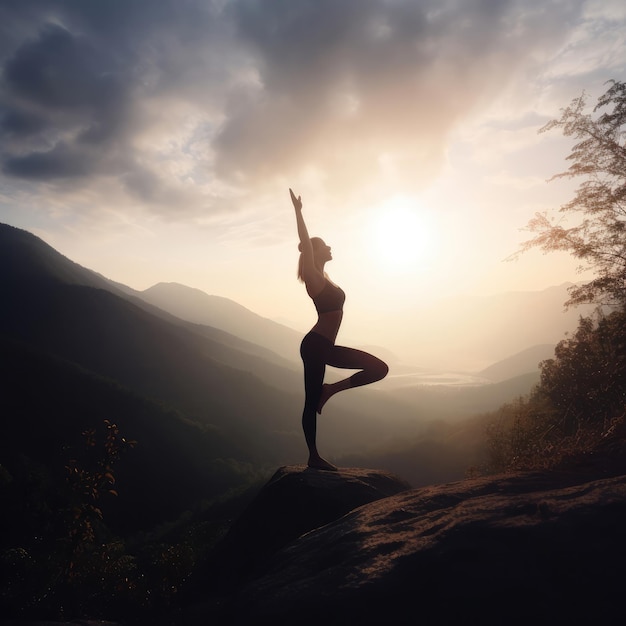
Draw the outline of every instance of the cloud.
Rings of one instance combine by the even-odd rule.
[[[213,13],[214,5],[181,1],[111,1],[107,3],[74,1],[4,3],[2,33],[4,40],[0,86],[0,155],[3,173],[8,182],[18,179],[46,183],[46,190],[56,188],[59,193],[79,193],[79,187],[96,185],[99,179],[108,179],[112,191],[127,191],[127,204],[138,201],[158,207],[173,201],[203,204],[203,192],[190,193],[185,179],[189,172],[172,175],[171,160],[184,161],[184,155],[144,139],[148,136],[160,137],[162,127],[171,127],[173,115],[184,128],[189,107],[181,115],[179,101],[205,111],[200,127],[212,116],[210,88],[198,89],[197,84],[217,83],[225,66],[211,65],[220,39]],[[169,135],[169,144],[175,143],[182,131]],[[12,26],[22,37],[10,33]]]
[[[232,198],[254,197],[278,180],[315,180],[338,193],[378,180],[417,189],[437,174],[445,155],[447,136],[466,116],[489,106],[510,86],[556,54],[568,40],[565,25],[579,22],[586,3],[507,0],[182,0],[5,0],[0,7],[0,164],[5,182],[45,184],[46,193],[81,194],[84,189],[106,188],[118,204],[168,214],[183,205],[191,212],[232,210]]]
[[[470,112],[487,105],[514,80],[521,67],[559,47],[556,25],[577,18],[579,3],[548,5],[543,2],[392,2],[323,0],[316,2],[249,2],[236,4],[235,18],[241,42],[257,61],[258,81],[232,109],[216,141],[219,171],[223,176],[242,167],[247,176],[266,175],[273,171],[291,171],[307,162],[352,186],[356,180],[381,176],[381,163],[395,171],[395,182],[418,185],[430,179],[440,166],[448,133]]]

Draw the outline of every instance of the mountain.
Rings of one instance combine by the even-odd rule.
[[[494,382],[499,382],[529,373],[538,371],[540,362],[554,357],[554,352],[555,346],[551,344],[541,344],[529,348],[507,358],[497,362],[477,373],[477,375]]]
[[[173,518],[201,499],[211,499],[243,485],[284,460],[296,461],[303,454],[299,420],[301,375],[276,363],[285,361],[262,348],[218,330],[187,323],[130,296],[100,276],[70,261],[32,234],[0,224],[0,372],[0,462],[14,479],[38,465],[61,481],[71,452],[83,447],[81,432],[100,427],[105,418],[117,424],[124,436],[139,442],[120,463],[119,499],[106,504],[108,519],[129,530]]]
[[[390,341],[390,348],[408,362],[428,366],[432,369],[476,371],[537,345],[555,345],[564,338],[565,333],[576,329],[580,316],[590,315],[596,307],[592,305],[584,305],[564,310],[564,303],[567,299],[569,283],[537,291],[514,291],[487,296],[457,296],[419,307],[395,316],[393,326],[402,332],[396,344]]]
[[[624,480],[606,480],[607,458],[594,449],[579,462],[597,473],[580,480],[570,468],[553,477],[520,475],[436,485],[462,477],[469,457],[483,446],[481,424],[466,415],[510,396],[538,371],[487,385],[370,390],[344,394],[320,416],[320,445],[328,457],[358,458],[359,465],[396,460],[398,479],[389,480],[389,471],[344,470],[328,474],[302,468],[282,470],[233,525],[233,500],[242,503],[281,465],[294,465],[305,456],[299,420],[302,400],[301,373],[272,350],[214,327],[183,320],[62,256],[33,235],[0,224],[0,519],[0,570],[10,584],[1,595],[1,613],[15,619],[94,616],[132,622],[129,605],[151,623],[247,623],[267,617],[274,623],[318,623],[329,610],[340,622],[382,623],[394,610],[415,620],[415,605],[427,621],[462,622],[471,611],[479,623],[499,623],[512,605],[519,622],[575,616],[578,597],[585,597],[584,610],[605,622],[603,611],[619,595],[619,568],[623,554]],[[502,364],[503,376],[525,368],[538,355],[532,351]],[[130,447],[119,454],[106,437],[106,419]],[[624,448],[612,437],[602,441],[623,470]],[[188,606],[177,592],[191,579],[196,597]],[[572,616],[554,603],[555,595],[572,607]],[[415,484],[432,483],[423,490],[408,489],[407,474]],[[520,588],[529,590],[522,609],[518,608]],[[221,595],[217,582],[236,584]],[[83,481],[99,471],[98,486]],[[508,607],[488,603],[504,598]]]
[[[533,371],[540,361],[551,356],[547,349],[565,337],[565,333],[575,328],[581,315],[589,314],[594,309],[590,305],[563,311],[569,283],[539,291],[513,292],[481,297],[458,296],[412,312],[406,319],[399,314],[393,325],[402,331],[402,344],[393,348],[363,345],[358,347],[379,355],[393,366],[393,373],[416,369],[405,364],[419,360],[423,369],[452,368],[456,370],[474,371],[476,364],[490,363],[488,368],[480,367],[489,381],[500,381]],[[185,320],[218,328],[238,337],[265,347],[300,368],[298,349],[301,333],[256,314],[231,300],[176,283],[159,283],[142,292],[128,291],[146,302]],[[540,356],[536,363],[531,363],[535,353]],[[388,320],[380,325],[388,325]]]
[[[223,297],[206,294],[205,292],[176,283],[159,283],[137,294],[140,298],[180,318],[197,324],[213,326],[245,340],[259,344],[287,359],[300,365],[299,346],[301,334],[292,329],[262,317],[233,301]]]
[[[115,292],[117,288],[100,275],[79,265],[61,254],[40,239],[28,232],[5,224],[0,224],[0,280],[3,284],[10,285],[15,289],[28,286],[55,283],[70,285],[79,285],[111,290]]]
[[[64,256],[40,239],[28,232],[5,224],[0,224],[0,280],[19,289],[19,283],[35,289],[52,284],[91,287],[109,292],[130,302],[155,316],[175,324],[184,326],[204,335],[214,343],[214,357],[218,352],[225,363],[243,369],[249,369],[257,374],[266,373],[266,361],[294,370],[294,365],[267,348],[263,348],[259,344],[234,335],[215,327],[208,322],[204,325],[188,323],[195,320],[185,318],[183,320],[140,297],[142,293],[124,285],[110,280],[93,271],[83,267]],[[263,363],[255,367],[250,367],[240,361],[232,359],[232,349],[237,352],[262,357]],[[226,350],[217,350],[217,344],[224,346]],[[292,353],[297,342],[294,338],[291,349]],[[274,323],[266,320],[270,326]],[[233,307],[240,306],[232,303]],[[274,381],[280,377],[275,376]]]
[[[187,419],[179,412],[137,394],[111,380],[97,375],[75,364],[12,339],[0,335],[0,383],[2,412],[0,446],[0,464],[17,482],[24,481],[24,494],[35,489],[31,475],[49,475],[49,481],[64,485],[67,475],[66,467],[72,458],[82,458],[88,451],[82,432],[95,428],[101,445],[103,423],[106,418],[116,424],[126,440],[137,440],[137,445],[120,459],[117,465],[117,498],[106,498],[102,506],[110,526],[118,532],[135,532],[175,518],[202,498],[210,499],[230,488],[250,479],[245,464],[231,463],[230,472],[216,464],[213,459],[240,456],[240,450],[215,428],[205,428]],[[2,536],[20,536],[36,518],[17,528],[3,528]]]
[[[206,463],[225,476],[221,489],[225,491],[248,479],[240,469],[248,465],[255,471],[300,459],[306,454],[300,424],[303,396],[301,371],[285,359],[263,347],[212,327],[190,323],[139,299],[135,294],[70,261],[32,234],[0,224],[0,291],[4,303],[0,310],[0,336],[13,344],[13,351],[6,351],[4,367],[10,371],[14,363],[31,362],[27,353],[34,354],[49,366],[23,370],[29,373],[20,387],[10,383],[10,376],[0,381],[0,391],[8,406],[22,406],[21,413],[29,415],[30,430],[37,431],[39,420],[51,420],[59,427],[58,439],[75,437],[77,415],[82,411],[87,423],[102,420],[104,411],[84,391],[88,384],[86,377],[72,374],[72,385],[59,386],[63,395],[48,383],[59,376],[56,363],[65,363],[100,380],[104,380],[152,404],[163,406],[166,414],[177,416],[215,435],[213,447],[206,446]],[[354,406],[335,406],[319,437],[334,455],[338,449],[361,449],[414,421],[412,408],[374,392],[366,391],[354,396]],[[3,438],[30,457],[27,432],[22,430],[18,440],[11,439],[17,425],[4,412],[1,423]],[[131,428],[127,410],[117,409],[120,416],[107,413],[106,418],[117,422],[122,430]],[[32,405],[35,397],[45,388],[45,411]],[[184,443],[187,436],[172,435],[172,442]],[[143,426],[149,431],[155,426],[147,419]],[[133,435],[140,442],[152,435]],[[194,483],[201,480],[198,474],[189,479]]]
[[[144,396],[177,408],[199,423],[217,426],[242,439],[252,441],[261,449],[265,437],[258,437],[257,430],[282,431],[300,409],[296,394],[287,395],[284,390],[286,385],[301,386],[300,375],[252,352],[263,349],[246,349],[248,343],[219,331],[190,324],[164,313],[146,309],[108,285],[106,280],[70,261],[32,235],[3,225],[0,229],[0,285],[6,305],[0,308],[0,333],[38,350],[77,364],[95,374],[109,379]],[[275,446],[267,442],[270,449],[284,449],[284,445]],[[262,420],[251,419],[254,412],[262,416]],[[281,390],[267,383],[281,384]]]
[[[130,296],[100,276],[70,261],[32,234],[0,224],[0,339],[2,344],[0,390],[3,435],[0,462],[14,476],[34,462],[53,472],[63,469],[68,460],[69,448],[81,448],[81,432],[101,425],[104,418],[116,423],[124,435],[140,442],[120,465],[120,504],[108,504],[109,516],[126,508],[128,524],[154,524],[172,517],[202,498],[211,499],[241,485],[285,459],[297,460],[302,455],[299,419],[301,375],[276,363],[283,360],[259,347],[216,329],[189,324]]]
[[[208,434],[198,437],[207,456],[189,483],[211,485],[212,495],[244,483],[259,472],[301,460],[306,452],[300,426],[303,394],[301,366],[252,340],[277,344],[272,332],[282,338],[284,350],[297,349],[299,336],[225,299],[215,298],[179,285],[158,285],[149,290],[154,302],[147,302],[134,290],[112,282],[66,258],[32,234],[0,224],[0,291],[5,306],[0,307],[0,335],[15,346],[5,354],[5,369],[10,372],[12,362],[29,363],[33,353],[45,366],[28,369],[27,386],[8,383],[11,377],[0,380],[0,390],[8,404],[19,408],[31,431],[48,432],[37,425],[39,420],[51,420],[59,426],[55,445],[76,436],[77,424],[107,418],[132,431],[139,442],[152,438],[154,425],[150,419],[143,420],[144,435],[133,426],[130,405],[113,389],[121,389],[151,406],[161,407],[167,416],[154,420],[173,419],[171,438],[182,449],[188,447],[195,431],[178,432],[177,423],[191,424]],[[320,418],[318,444],[331,461],[358,457],[360,463],[391,462],[390,450],[396,450],[400,441],[412,454],[393,456],[413,466],[408,477],[418,485],[424,480],[447,480],[463,476],[465,458],[457,445],[450,447],[445,439],[433,441],[427,425],[440,420],[457,422],[529,391],[537,374],[531,373],[488,385],[460,387],[426,386],[388,391],[382,385],[340,395]],[[217,316],[223,325],[228,317],[241,326],[249,323],[248,340],[209,325],[191,322],[173,314],[173,302],[186,302],[186,306],[174,312],[187,315],[195,302],[198,319],[209,319],[211,307],[222,310]],[[91,378],[109,382],[91,399],[87,392]],[[9,441],[15,425],[3,417],[2,432]],[[209,481],[203,471],[210,465],[221,481]],[[17,448],[28,450],[27,432],[22,430]],[[160,298],[172,311],[167,312],[153,304]],[[47,402],[33,404],[39,392]],[[49,382],[60,378],[68,382],[54,386]],[[437,459],[424,450],[440,450]],[[118,407],[105,412],[104,406]]]

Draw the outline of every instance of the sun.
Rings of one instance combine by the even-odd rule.
[[[410,271],[429,265],[433,258],[436,250],[436,232],[431,215],[415,200],[407,196],[394,196],[378,207],[373,212],[371,221],[369,238],[374,252],[379,262],[388,270],[399,271],[405,270]]]

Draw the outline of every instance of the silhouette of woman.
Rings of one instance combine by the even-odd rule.
[[[317,322],[301,343],[300,352],[304,365],[305,399],[302,422],[306,442],[309,451],[308,466],[325,470],[338,469],[319,455],[316,444],[317,413],[321,413],[326,403],[335,393],[374,382],[386,377],[388,366],[382,360],[361,350],[334,345],[342,319],[345,292],[331,281],[324,270],[325,263],[332,260],[331,248],[319,237],[310,237],[302,214],[302,200],[289,189],[296,216],[300,255],[297,277],[305,284],[308,295],[312,298],[318,314]],[[361,370],[351,376],[331,384],[323,383],[326,365],[339,368]]]

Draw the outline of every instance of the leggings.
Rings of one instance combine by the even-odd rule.
[[[368,384],[384,378],[388,371],[388,366],[381,360],[366,352],[352,348],[334,345],[330,340],[311,330],[304,338],[301,344],[300,352],[304,365],[305,399],[305,407],[317,409],[320,399],[325,371],[327,365],[338,368],[362,370],[349,377],[351,387],[356,387]]]

